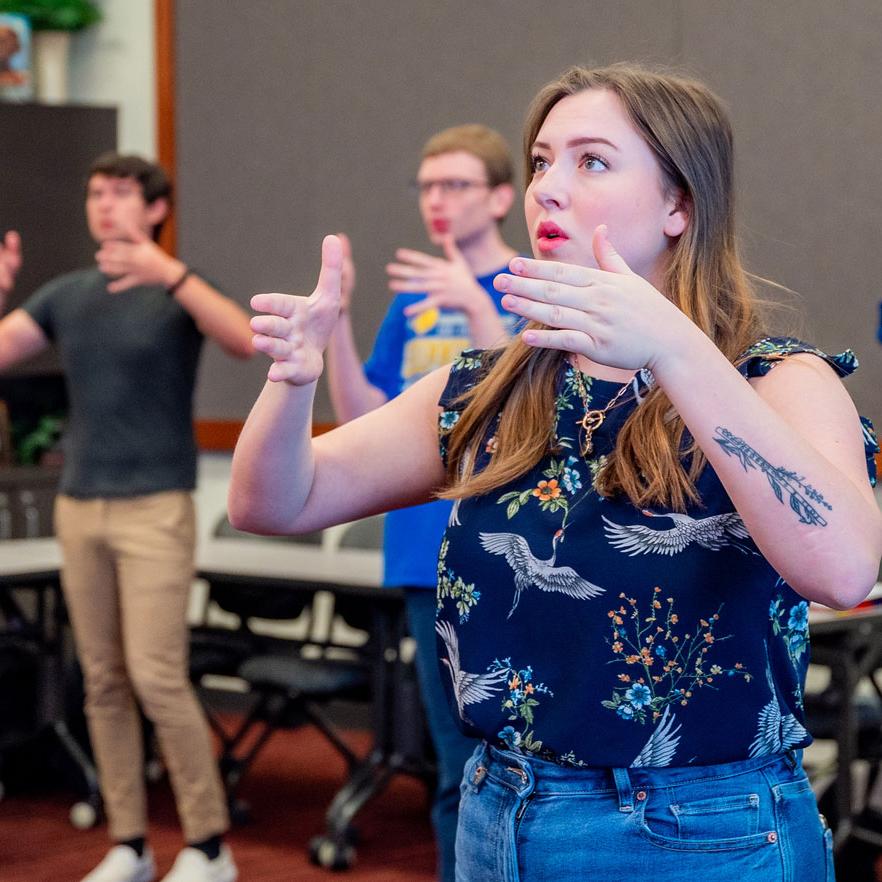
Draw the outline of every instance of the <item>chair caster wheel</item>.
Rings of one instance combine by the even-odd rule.
[[[231,823],[237,826],[248,824],[251,820],[251,813],[250,804],[243,800],[236,799],[228,805],[228,809]]]
[[[351,845],[338,843],[326,836],[316,836],[310,841],[309,854],[311,862],[323,868],[338,871],[346,870],[352,867],[355,861],[355,850]]]
[[[82,830],[91,829],[97,825],[101,817],[100,802],[100,798],[96,796],[83,801],[79,801],[72,806],[69,813],[69,819],[71,824],[75,829]]]

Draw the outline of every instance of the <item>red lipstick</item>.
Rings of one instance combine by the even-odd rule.
[[[537,249],[543,253],[549,253],[554,251],[570,240],[567,234],[556,224],[550,221],[543,221],[538,227],[536,231]]]

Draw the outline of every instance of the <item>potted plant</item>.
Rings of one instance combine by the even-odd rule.
[[[37,93],[39,98],[48,103],[63,103],[67,100],[68,60],[71,33],[82,29],[102,20],[102,13],[92,0],[0,0],[0,12],[18,13],[27,16],[34,32],[34,53]]]

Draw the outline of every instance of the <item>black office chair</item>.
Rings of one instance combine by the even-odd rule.
[[[326,639],[317,639],[311,626],[309,639],[298,641],[278,639],[265,642],[262,651],[252,655],[240,665],[237,674],[257,701],[225,746],[220,762],[231,810],[238,820],[248,808],[237,797],[239,784],[259,752],[276,731],[310,724],[317,728],[344,759],[351,774],[360,759],[350,748],[324,709],[333,700],[371,701],[371,683],[370,640],[357,650],[341,650]],[[361,629],[369,624],[370,610],[364,606],[344,609],[338,598],[334,608],[349,626]],[[303,612],[312,616],[314,597],[300,596]],[[260,618],[271,618],[263,608]]]
[[[280,729],[290,729],[309,724],[316,726],[345,760],[351,773],[361,759],[350,748],[324,710],[328,703],[337,700],[371,701],[374,642],[370,634],[372,613],[369,604],[336,597],[333,614],[336,622],[363,633],[363,646],[344,646],[333,640],[333,627],[321,629],[315,613],[315,591],[271,590],[261,585],[259,579],[232,577],[210,584],[206,608],[235,616],[236,624],[232,629],[205,624],[192,629],[190,670],[193,681],[202,686],[210,675],[233,676],[244,682],[252,700],[243,720],[231,731],[209,701],[205,702],[209,723],[221,742],[220,766],[232,819],[239,824],[249,817],[249,806],[237,796],[241,781],[268,739]],[[379,524],[356,524],[347,544],[379,543]],[[292,541],[281,537],[256,537],[233,530],[224,517],[214,535],[226,538],[238,536],[251,541]],[[256,623],[289,623],[301,635],[297,638],[270,636]],[[298,543],[321,545],[322,532],[297,537]]]
[[[0,592],[0,800],[8,784],[13,789],[31,787],[35,782],[56,784],[63,780],[82,796],[70,811],[71,824],[81,829],[94,826],[101,818],[101,803],[96,772],[88,751],[88,737],[76,738],[79,720],[85,725],[81,704],[74,706],[68,702],[68,682],[76,667],[65,638],[66,621],[55,574],[44,579],[39,573],[34,580],[23,577],[22,584],[29,592],[28,598],[18,598],[11,592]]]

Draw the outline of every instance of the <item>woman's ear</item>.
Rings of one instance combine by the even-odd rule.
[[[688,196],[680,190],[676,190],[671,196],[668,203],[668,214],[664,226],[664,233],[669,237],[674,238],[679,236],[687,229],[691,216],[692,203]]]

